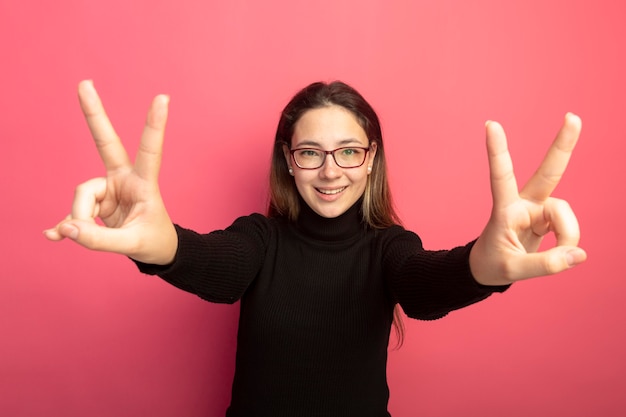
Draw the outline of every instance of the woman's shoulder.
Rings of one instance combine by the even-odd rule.
[[[392,225],[384,227],[377,228],[373,228],[374,232],[378,235],[386,237],[413,236],[418,238],[418,234],[413,231],[407,229],[402,225],[397,223]]]
[[[250,214],[237,217],[230,226],[229,226],[224,230],[231,231],[237,231],[261,233],[267,235],[279,229],[281,224],[285,222],[282,218],[270,217],[260,213],[256,212]]]
[[[409,245],[413,247],[417,246],[421,248],[422,246],[422,241],[418,234],[410,230],[399,224],[395,224],[384,228],[378,228],[373,230],[376,239],[381,246],[389,248],[405,245]]]
[[[227,226],[227,230],[238,227],[245,226],[270,227],[276,223],[276,219],[268,217],[266,215],[256,212],[245,215],[242,215],[236,218],[228,228]]]

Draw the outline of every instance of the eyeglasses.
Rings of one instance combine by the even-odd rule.
[[[342,147],[330,151],[314,148],[298,148],[289,150],[296,165],[302,169],[318,169],[324,165],[327,155],[332,155],[336,165],[342,168],[354,168],[362,166],[370,149],[366,147]]]

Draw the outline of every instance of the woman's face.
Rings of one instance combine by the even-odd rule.
[[[340,168],[331,155],[326,155],[323,166],[316,169],[304,169],[297,167],[285,145],[285,152],[288,166],[293,169],[293,173],[298,191],[309,207],[322,217],[331,218],[339,216],[345,212],[363,195],[369,173],[367,168],[372,166],[376,151],[376,142],[370,144],[365,132],[358,122],[355,116],[348,110],[340,106],[333,105],[306,111],[295,124],[294,131],[291,141],[291,149],[304,148],[315,148],[330,151],[343,147],[357,147],[370,148],[364,163],[360,167],[350,168]]]

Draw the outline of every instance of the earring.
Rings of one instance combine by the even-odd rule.
[[[372,171],[372,166],[368,166],[367,171],[367,172],[369,175]]]
[[[289,174],[293,176],[294,175],[294,171],[293,168],[290,167],[288,170]]]

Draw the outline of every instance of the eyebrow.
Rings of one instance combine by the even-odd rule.
[[[358,139],[354,138],[348,138],[342,140],[337,143],[338,147],[341,147],[349,145],[353,145],[355,144],[359,146],[367,147],[369,145],[363,145]],[[321,144],[313,140],[306,140],[297,144],[297,148],[308,147],[322,148]]]

